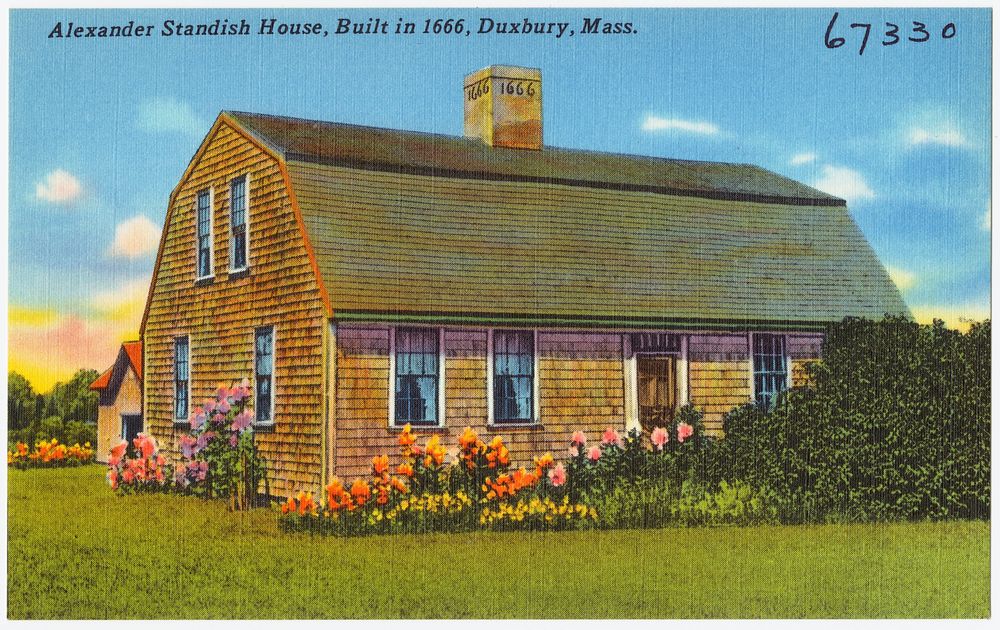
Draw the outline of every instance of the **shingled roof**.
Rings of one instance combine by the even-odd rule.
[[[123,343],[116,358],[115,363],[90,384],[89,389],[97,391],[103,390],[109,386],[111,379],[116,368],[124,365],[123,361],[127,360],[129,366],[131,366],[137,377],[141,381],[143,377],[142,345],[142,341],[129,341]]]
[[[626,326],[686,326],[694,328],[816,328],[845,316],[880,317],[886,313],[909,314],[897,290],[841,200],[756,166],[663,159],[549,148],[538,151],[492,148],[470,139],[235,112],[226,115],[284,158],[335,318],[454,322],[519,322]]]

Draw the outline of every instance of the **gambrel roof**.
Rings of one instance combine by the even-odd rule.
[[[511,322],[629,326],[688,326],[694,328],[816,328],[849,315],[879,318],[887,313],[909,314],[898,291],[850,215],[844,201],[764,169],[750,165],[687,161],[549,148],[537,151],[487,147],[479,140],[228,111],[224,115],[283,159],[334,318],[454,322]]]

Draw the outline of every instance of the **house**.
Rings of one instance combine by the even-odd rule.
[[[130,442],[143,430],[143,368],[142,345],[141,341],[130,341],[122,344],[114,364],[98,377],[88,388],[99,392],[96,460],[106,463],[109,452],[122,438]]]
[[[398,430],[408,422],[422,435],[439,434],[451,446],[465,427],[503,436],[516,460],[548,450],[562,453],[573,431],[654,427],[688,401],[704,412],[707,429],[719,434],[724,413],[751,400],[766,404],[781,390],[802,381],[802,365],[818,357],[824,326],[843,317],[909,313],[897,290],[853,220],[844,201],[756,166],[620,155],[547,147],[542,143],[541,74],[531,69],[495,65],[466,77],[464,138],[231,111],[219,115],[172,193],[142,324],[146,427],[174,457],[192,408],[222,385],[247,377],[253,382],[257,442],[276,493],[318,487],[332,476],[364,475],[374,454],[395,451]]]

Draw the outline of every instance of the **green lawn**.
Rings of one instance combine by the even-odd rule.
[[[115,497],[103,481],[103,468],[89,466],[80,469],[8,471],[8,617],[18,619],[61,618],[208,618],[589,617],[735,618],[756,617],[985,617],[989,615],[989,526],[983,522],[791,527],[719,528],[536,534],[464,534],[340,539],[278,533],[275,511],[257,510],[248,514],[229,514],[222,504],[169,496]]]

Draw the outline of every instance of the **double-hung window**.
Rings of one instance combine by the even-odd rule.
[[[241,271],[247,269],[249,248],[247,231],[248,203],[247,177],[243,175],[231,181],[230,188],[230,259],[231,271]]]
[[[753,371],[755,399],[757,405],[763,409],[771,409],[778,395],[787,388],[788,376],[785,343],[784,335],[754,333],[752,337],[753,341]]]
[[[255,422],[262,425],[272,424],[274,420],[273,414],[274,404],[274,326],[268,326],[255,329],[254,344],[255,397],[254,402],[256,411]]]
[[[439,397],[441,364],[439,351],[440,333],[438,329],[400,328],[395,331],[394,352],[394,424],[435,425],[440,421]]]
[[[190,370],[190,359],[189,336],[175,337],[174,344],[174,416],[175,422],[184,422],[188,417]]]
[[[213,276],[212,244],[212,190],[205,190],[198,193],[197,198],[197,276],[199,280]]]
[[[495,330],[492,335],[493,351],[492,366],[493,422],[499,424],[507,423],[516,424],[531,423],[537,421],[535,414],[535,340],[533,331]]]

